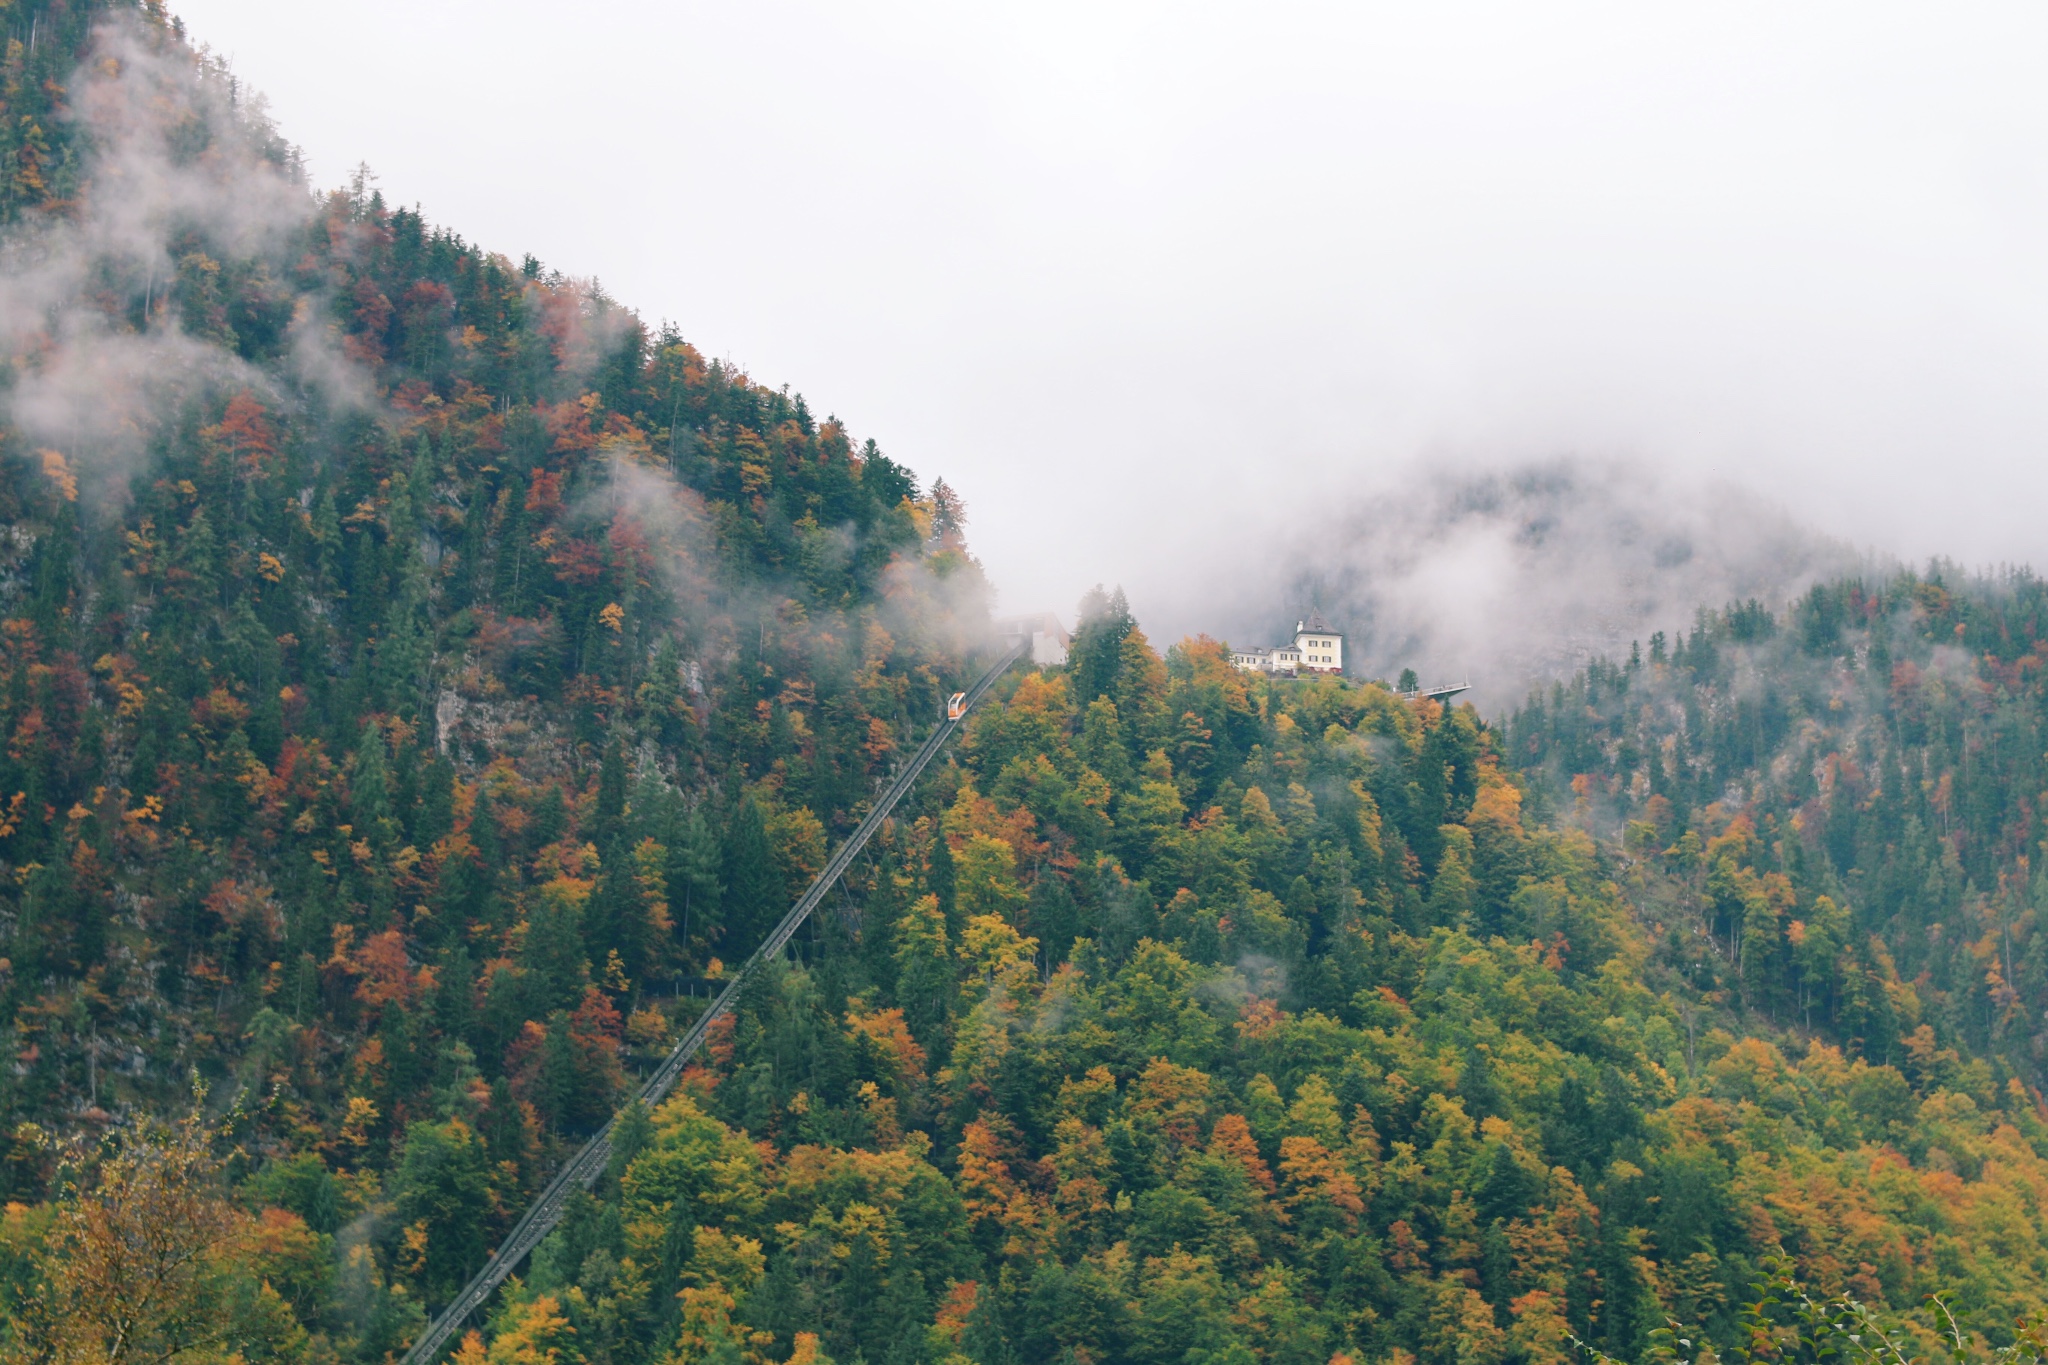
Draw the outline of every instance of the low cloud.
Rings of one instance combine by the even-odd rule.
[[[1698,609],[1753,598],[1778,608],[1817,580],[1864,569],[1867,557],[1842,542],[1820,534],[1760,497],[1731,486],[1689,482],[1638,463],[1559,459],[1500,468],[1439,466],[1381,486],[1327,495],[1294,533],[1263,538],[1262,545],[1290,547],[1262,562],[1233,561],[1198,569],[1191,575],[1214,622],[1235,643],[1269,643],[1290,633],[1296,617],[1316,608],[1347,634],[1347,666],[1351,675],[1391,678],[1412,667],[1426,685],[1471,681],[1473,698],[1489,713],[1513,706],[1535,687],[1601,654],[1626,654],[1632,642],[1689,629]],[[1177,602],[1168,615],[1189,614]]]
[[[92,51],[68,84],[69,110],[86,148],[81,194],[70,210],[30,216],[0,244],[0,349],[11,363],[1,402],[5,417],[28,441],[58,449],[95,491],[134,467],[160,414],[177,410],[177,398],[215,385],[271,389],[263,375],[216,338],[187,331],[185,318],[205,312],[223,269],[282,268],[289,246],[315,210],[295,155],[273,132],[259,102],[251,102],[218,63],[195,62],[170,36],[134,20],[116,20],[96,30]],[[307,339],[299,351],[317,357],[317,339]]]

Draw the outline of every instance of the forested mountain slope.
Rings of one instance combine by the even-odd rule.
[[[1746,609],[1705,619],[1684,656],[1595,672],[1497,732],[1476,715],[1345,681],[1248,679],[1206,638],[1156,651],[1117,596],[1091,596],[1066,668],[1013,673],[665,1106],[625,1116],[613,1165],[459,1349],[465,1365],[738,1361],[1563,1361],[1583,1341],[1633,1359],[1668,1314],[1733,1347],[1745,1285],[1778,1254],[1808,1283],[1901,1313],[1946,1288],[1995,1342],[2044,1298],[2048,1149],[2016,1002],[1973,1033],[1977,927],[1945,950],[1917,884],[1954,888],[1953,926],[2006,906],[2000,982],[2029,979],[2030,701],[2028,586],[1961,597],[1920,582],[1813,598],[1814,626]],[[0,998],[12,1062],[1,1069],[0,1352],[26,1359],[388,1361],[479,1264],[554,1167],[704,1006],[704,982],[760,939],[939,708],[988,630],[954,495],[578,284],[470,247],[357,185],[317,198],[251,102],[148,7],[45,3],[4,8],[7,426],[0,436]],[[1795,761],[1834,742],[1844,755],[1804,787]],[[1961,687],[1995,673],[2010,699]]]
[[[932,793],[929,822],[898,829],[836,951],[789,970],[745,1008],[718,1063],[637,1130],[604,1192],[572,1217],[501,1312],[492,1359],[548,1344],[610,1359],[672,1339],[685,1360],[749,1341],[773,1357],[811,1333],[839,1359],[1323,1360],[1333,1353],[1446,1361],[1565,1360],[1571,1335],[1634,1356],[1669,1315],[1731,1342],[1739,1296],[1771,1255],[1790,1255],[1807,1281],[1901,1309],[1948,1285],[1985,1321],[2009,1323],[2041,1295],[2047,1134],[2030,1095],[1951,1053],[1886,1062],[1727,1012],[1674,978],[1634,901],[1637,877],[1576,828],[1539,826],[1476,716],[1332,680],[1248,681],[1206,640],[1158,656],[1112,607],[1086,625],[1065,674],[1027,676],[976,720],[961,762]],[[681,1282],[670,1303],[648,1286]]]
[[[1815,1029],[1874,1061],[1954,1072],[1954,1054],[1987,1059],[1986,1084],[2020,1080],[2038,1095],[2048,1057],[2048,935],[2041,934],[2043,803],[2048,800],[2048,734],[2043,734],[2043,633],[2048,630],[2048,589],[2026,572],[1985,580],[1939,565],[1926,576],[1821,584],[1781,615],[1752,602],[1702,614],[1684,638],[1655,637],[1624,664],[1604,662],[1529,702],[1508,724],[1510,761],[1546,777],[1562,818],[1621,835],[1668,935],[1666,948],[1695,986],[1742,1008],[1748,1018]]]

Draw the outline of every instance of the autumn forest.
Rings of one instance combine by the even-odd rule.
[[[1064,665],[1013,668],[658,1107],[625,1101],[783,914],[996,644],[963,495],[580,281],[466,242],[356,181],[319,193],[258,103],[152,0],[0,0],[0,337],[0,1224],[0,1356],[12,1361],[382,1363],[398,1360],[580,1143],[621,1109],[608,1168],[450,1348],[460,1365],[1193,1364],[1557,1365],[1577,1361],[2037,1360],[2048,1299],[2048,852],[2048,585],[1949,568],[1821,583],[1793,603],[1720,603],[1493,716],[1356,678],[1251,675],[1210,637],[1153,641],[1114,587],[1087,595]]]

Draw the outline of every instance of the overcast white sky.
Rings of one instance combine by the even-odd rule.
[[[1906,554],[2043,561],[2048,527],[2048,9],[2036,4],[1026,4],[677,3],[535,0],[172,0],[192,31],[261,91],[324,185],[366,160],[387,193],[489,247],[602,281],[612,294],[773,385],[788,383],[929,479],[941,473],[969,498],[973,541],[1010,608],[1070,610],[1087,583],[1120,580],[1174,632],[1206,626],[1200,603],[1173,587],[1256,563],[1275,520],[1360,497],[1423,460],[1505,462],[1570,452],[1644,459],[1689,479],[1725,478],[1760,489],[1831,532]]]

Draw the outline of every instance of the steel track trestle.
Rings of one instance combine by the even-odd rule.
[[[956,694],[929,736],[896,776],[851,836],[838,849],[808,889],[732,977],[729,982],[628,1103],[653,1106],[666,1097],[706,1039],[712,1023],[733,1008],[750,977],[778,955],[964,721],[966,714],[1007,669],[1030,650],[1029,635],[1007,645],[1002,655],[964,693]],[[431,1322],[404,1357],[402,1365],[428,1365],[448,1340],[556,1225],[573,1189],[592,1187],[610,1162],[612,1134],[620,1118],[618,1112],[559,1170],[484,1265]]]

